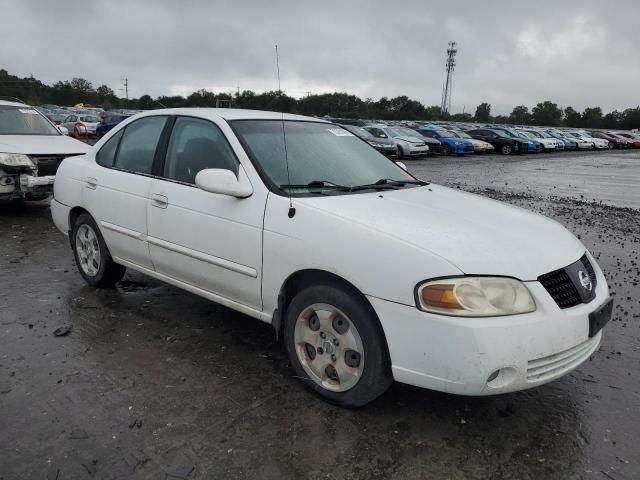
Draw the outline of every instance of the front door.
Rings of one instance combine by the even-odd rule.
[[[168,143],[162,178],[153,180],[149,194],[148,213],[148,238],[152,260],[158,272],[197,287],[258,310],[262,308],[260,291],[262,256],[262,232],[266,193],[255,192],[252,196],[243,199],[205,192],[195,186],[195,176],[201,170],[207,168],[227,169],[238,175],[242,167],[220,128],[213,121],[180,115],[176,120]]]

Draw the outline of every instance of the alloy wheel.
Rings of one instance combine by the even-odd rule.
[[[80,266],[85,274],[92,277],[96,275],[100,268],[101,257],[100,246],[97,236],[93,228],[89,225],[85,223],[78,228],[75,239],[75,246]]]
[[[364,350],[361,338],[354,324],[346,314],[333,305],[320,303],[311,305],[303,310],[297,318],[294,330],[295,350],[299,361],[306,373],[317,385],[334,392],[344,392],[354,387],[361,378],[364,368]]]

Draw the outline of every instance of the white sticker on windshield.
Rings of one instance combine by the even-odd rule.
[[[20,112],[26,114],[33,114],[37,115],[39,113],[36,110],[32,109],[19,109]]]
[[[337,136],[354,136],[353,134],[345,129],[339,128],[329,128],[328,131]]]

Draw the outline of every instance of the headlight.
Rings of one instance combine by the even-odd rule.
[[[28,156],[23,154],[9,153],[0,153],[0,165],[3,165],[12,167],[25,166],[34,168],[36,166],[34,164]]]
[[[458,146],[462,145],[462,143],[458,141],[456,141],[455,140],[454,145]]]
[[[372,146],[375,147],[380,148],[384,147],[384,145],[380,143],[372,141],[367,142]]]
[[[536,308],[535,302],[526,286],[519,280],[503,277],[458,277],[428,281],[419,285],[416,291],[417,306],[422,310],[429,312],[455,316],[476,317],[511,315],[533,312]]]

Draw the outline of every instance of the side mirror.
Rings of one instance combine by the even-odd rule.
[[[208,192],[231,196],[238,198],[245,198],[252,195],[253,189],[245,172],[240,164],[237,178],[232,171],[225,169],[205,169],[198,172],[195,178],[196,186],[202,190]]]
[[[59,124],[57,127],[61,134],[66,135],[70,134],[69,133],[67,128],[63,126],[59,126]]]
[[[407,167],[405,163],[401,162],[395,162],[396,164],[397,165],[404,170],[407,171]]]

